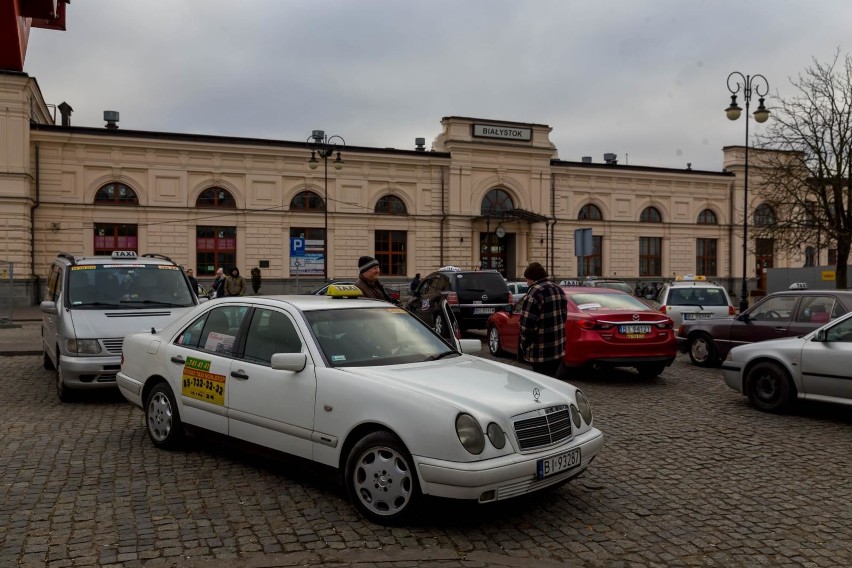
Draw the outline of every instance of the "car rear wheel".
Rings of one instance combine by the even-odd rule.
[[[421,494],[412,458],[400,440],[388,431],[377,431],[366,435],[353,447],[348,457],[345,470],[345,484],[350,497],[360,512],[371,521],[381,524],[395,524],[409,518],[420,504]]]
[[[790,407],[795,396],[795,388],[789,375],[785,369],[777,363],[769,362],[763,362],[757,364],[748,371],[746,381],[746,393],[750,401],[754,406],[763,411],[777,413],[782,413]]]
[[[173,394],[167,383],[161,382],[153,387],[147,398],[145,406],[145,418],[148,434],[154,445],[161,448],[170,449],[178,447],[183,439],[183,427]]]
[[[505,352],[502,348],[500,341],[499,330],[495,327],[491,325],[488,329],[488,345],[490,353],[495,356],[501,356],[505,354]]]
[[[691,338],[689,342],[689,352],[690,358],[694,364],[703,367],[711,367],[718,365],[718,358],[716,349],[712,338],[708,335],[704,333],[700,333]]]
[[[640,378],[643,379],[652,379],[657,377],[663,372],[665,368],[665,364],[661,363],[649,363],[647,364],[638,365],[636,368]]]

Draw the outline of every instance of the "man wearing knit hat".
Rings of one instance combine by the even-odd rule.
[[[532,262],[523,273],[529,288],[523,300],[520,322],[518,359],[532,364],[532,371],[555,377],[565,353],[566,342],[565,329],[567,314],[567,299],[563,290],[549,279],[546,269],[539,262]]]
[[[360,256],[358,263],[359,277],[354,284],[363,292],[363,297],[368,298],[388,301],[394,303],[386,292],[383,286],[378,279],[380,272],[379,262],[375,258],[368,256]]]

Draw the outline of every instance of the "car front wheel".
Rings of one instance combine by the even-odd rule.
[[[757,364],[748,371],[746,382],[746,393],[751,403],[760,410],[776,413],[781,413],[787,410],[795,397],[795,388],[789,375],[783,367],[774,362],[765,362]]]
[[[377,431],[366,435],[354,446],[348,457],[345,470],[345,483],[347,491],[358,509],[369,520],[381,524],[395,524],[409,517],[420,503],[421,495],[412,458],[399,439],[388,431]]]
[[[72,402],[74,398],[74,393],[65,383],[61,366],[58,360],[55,366],[56,388],[57,396],[62,403]]]
[[[495,326],[488,327],[488,345],[490,353],[495,356],[501,356],[505,353],[501,346],[499,332]]]
[[[153,387],[147,398],[145,409],[145,418],[148,434],[155,446],[168,449],[177,447],[183,441],[183,429],[176,403],[170,388],[166,383],[162,382]]]
[[[718,359],[715,345],[712,338],[708,334],[701,333],[690,339],[689,346],[689,352],[690,358],[694,364],[703,367],[711,367],[717,365]]]

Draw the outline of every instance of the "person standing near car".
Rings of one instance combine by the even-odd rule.
[[[416,292],[416,291],[419,286],[421,281],[421,277],[420,273],[416,273],[410,284],[410,290],[412,293]]]
[[[362,291],[363,297],[368,298],[389,301],[387,302],[395,303],[386,292],[383,285],[378,280],[380,272],[379,262],[375,258],[368,256],[360,256],[358,263],[359,277],[354,284]]]
[[[198,282],[194,275],[194,270],[190,268],[186,270],[186,275],[190,283],[193,294],[198,295]]]
[[[530,363],[533,371],[555,377],[565,353],[566,341],[565,330],[567,315],[567,299],[563,290],[549,279],[546,269],[539,262],[532,262],[523,273],[529,288],[523,300],[520,321],[518,359]]]
[[[212,299],[224,297],[225,295],[225,278],[223,269],[221,267],[216,270],[215,274],[214,279],[211,285],[210,295]]]
[[[245,279],[241,276],[237,267],[233,267],[229,276],[225,278],[224,284],[225,294],[227,296],[243,296],[245,289]]]

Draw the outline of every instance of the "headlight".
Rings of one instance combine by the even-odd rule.
[[[579,411],[582,417],[586,424],[591,425],[592,423],[592,412],[590,404],[588,400],[584,394],[578,389],[575,394],[578,406]]]
[[[97,354],[101,352],[101,348],[98,340],[88,339],[89,340],[66,339],[65,345],[67,352],[74,354]]]
[[[493,422],[488,425],[487,429],[487,433],[488,437],[492,444],[496,449],[501,449],[505,446],[506,440],[505,434],[502,428]]]
[[[460,441],[466,450],[472,454],[477,455],[483,451],[485,440],[481,428],[475,418],[468,414],[459,414],[456,419],[456,430]]]
[[[576,429],[581,427],[581,417],[579,411],[574,404],[570,405],[570,410],[572,421]]]

